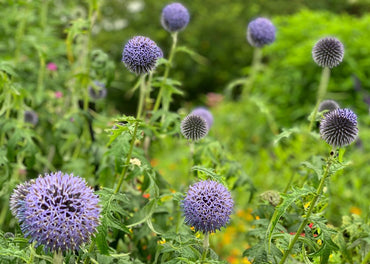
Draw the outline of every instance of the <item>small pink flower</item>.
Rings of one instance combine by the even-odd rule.
[[[60,91],[56,91],[55,93],[55,97],[58,98],[62,98],[63,97],[63,93]]]
[[[207,106],[212,107],[216,106],[223,101],[224,97],[223,95],[216,93],[211,92],[207,94],[206,98],[206,102]]]
[[[57,71],[58,68],[56,64],[51,62],[47,64],[47,69],[51,71]]]

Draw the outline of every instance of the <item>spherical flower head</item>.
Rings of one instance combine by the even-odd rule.
[[[314,46],[312,50],[312,54],[314,62],[317,64],[322,67],[326,67],[331,68],[335,67],[341,63],[343,59],[344,53],[344,47],[342,43],[337,39],[332,37],[327,37],[320,39]]]
[[[176,32],[184,29],[187,25],[189,21],[190,17],[189,13],[186,7],[179,3],[173,3],[164,7],[162,11],[161,19],[161,23],[165,30],[169,31],[170,32]]]
[[[206,108],[204,107],[196,107],[191,113],[191,114],[196,115],[201,117],[206,121],[208,130],[210,129],[213,124],[214,121],[212,113]]]
[[[25,111],[24,116],[24,121],[28,123],[30,123],[34,125],[37,125],[38,121],[38,117],[37,113],[31,110],[32,111]]]
[[[107,89],[105,87],[104,83],[102,83],[98,81],[94,81],[94,83],[95,87],[89,86],[88,88],[88,92],[90,97],[95,100],[101,99],[106,97],[107,93]]]
[[[100,209],[98,196],[94,194],[92,189],[88,187],[84,179],[60,172],[47,174],[36,179],[34,183],[28,188],[26,197],[24,199],[24,217],[20,227],[26,238],[30,236],[30,242],[37,241],[37,245],[44,245],[45,250],[58,251],[78,250],[82,244],[90,241],[90,237],[95,232],[99,222]]]
[[[24,220],[25,204],[25,199],[27,195],[29,192],[29,187],[35,183],[34,179],[29,181],[22,183],[24,184],[19,184],[14,190],[11,196],[10,197],[10,209],[12,213],[18,220],[21,224]]]
[[[208,126],[206,120],[202,117],[197,115],[191,114],[189,114],[189,115],[185,117],[181,123],[181,132],[184,136],[185,138],[196,141],[206,136],[208,132]]]
[[[275,40],[276,29],[275,27],[270,20],[266,18],[261,17],[252,21],[248,24],[247,31],[247,39],[250,44],[254,47],[262,47],[269,44],[273,43]]]
[[[127,68],[132,72],[138,75],[147,73],[155,69],[157,60],[163,56],[162,50],[157,46],[155,42],[148,38],[143,36],[135,36],[127,42],[123,50],[122,56],[122,60]]]
[[[320,112],[325,111],[325,110],[329,112],[334,110],[340,108],[339,104],[336,101],[332,100],[325,100],[321,102],[318,108],[319,113]]]
[[[185,223],[194,227],[196,231],[200,231],[204,233],[212,233],[226,226],[230,220],[230,216],[233,210],[233,205],[234,203],[230,193],[223,185],[217,182],[209,180],[198,182],[191,186],[182,202],[182,206],[185,217]]]
[[[342,147],[348,145],[354,141],[357,137],[358,133],[357,122],[357,118],[356,114],[349,109],[336,109],[326,114],[320,123],[320,135],[326,142],[334,147]]]

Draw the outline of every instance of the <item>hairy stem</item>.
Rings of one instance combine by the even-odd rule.
[[[244,84],[242,92],[242,98],[244,98],[244,99],[249,95],[250,95],[253,89],[253,84],[257,75],[257,74],[260,69],[261,62],[262,58],[262,50],[263,49],[255,47],[253,52],[253,56],[250,74]]]
[[[118,193],[120,189],[124,179],[127,172],[129,163],[131,158],[134,145],[136,138],[139,123],[140,122],[136,121],[132,137],[129,151],[127,155],[126,161],[118,182],[117,186],[114,192],[114,194]]]
[[[145,104],[146,104],[145,100],[146,94],[146,90],[145,79],[146,75],[141,75],[140,78],[140,89],[139,102],[137,110],[137,114],[136,118],[139,119],[141,118],[141,113],[142,115],[143,108],[145,108]]]
[[[203,247],[202,262],[204,262],[206,258],[208,252],[209,246],[209,233],[207,232],[204,234]]]
[[[326,92],[330,77],[330,68],[326,67],[324,67],[322,71],[321,78],[317,94],[317,99],[316,103],[311,119],[308,130],[309,132],[312,130],[314,122],[315,122],[318,111],[319,106],[324,97],[326,93]]]
[[[311,215],[315,207],[316,203],[322,192],[324,187],[326,178],[329,176],[330,167],[332,163],[332,157],[329,157],[324,173],[321,179],[318,187],[310,203],[310,206],[305,216],[303,221],[299,227],[293,239],[290,243],[288,249],[285,251],[283,256],[279,263],[279,264],[283,264],[286,260],[298,239],[305,227],[308,223],[309,218]]]
[[[176,48],[177,42],[177,38],[178,32],[175,32],[171,34],[172,38],[172,44],[167,64],[166,65],[164,74],[160,89],[154,106],[153,111],[157,111],[162,100],[163,104],[163,108],[164,110],[168,110],[169,106],[169,101],[171,100],[165,100],[165,97],[163,100],[163,95],[165,88],[166,80],[167,80],[174,56]]]

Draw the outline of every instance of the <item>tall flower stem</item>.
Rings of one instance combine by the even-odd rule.
[[[262,49],[257,47],[255,47],[253,53],[253,57],[252,62],[251,69],[250,73],[243,86],[242,93],[242,98],[244,99],[252,92],[253,88],[253,84],[258,73],[259,72],[262,58]]]
[[[141,118],[141,116],[143,109],[145,106],[145,100],[147,91],[146,87],[145,80],[146,75],[145,74],[140,76],[140,89],[139,102],[137,111],[137,115],[136,118],[139,119]]]
[[[159,92],[154,106],[153,111],[157,111],[159,108],[161,101],[162,101],[163,106],[163,110],[167,111],[169,107],[170,99],[163,96],[164,91],[166,88],[166,80],[167,80],[174,56],[176,50],[177,42],[178,32],[175,32],[171,34],[172,40],[172,44],[169,55],[168,61],[166,64],[165,70]]]
[[[314,122],[315,122],[319,106],[324,97],[326,93],[326,92],[330,77],[330,68],[326,67],[324,67],[322,71],[321,78],[317,94],[317,99],[316,103],[311,119],[308,130],[309,132],[312,130]]]
[[[134,145],[136,138],[139,123],[140,122],[136,121],[132,137],[129,151],[127,155],[126,161],[118,182],[117,186],[114,192],[114,194],[118,193],[120,189],[124,179],[127,172],[129,163],[131,158]]]
[[[329,157],[324,173],[321,179],[318,187],[310,203],[310,206],[305,216],[303,221],[299,227],[293,239],[290,243],[288,249],[285,251],[283,256],[279,263],[279,264],[283,264],[286,260],[299,237],[307,224],[315,206],[317,201],[321,194],[325,185],[326,180],[329,175],[330,167],[332,165],[333,159],[332,157]]]
[[[209,246],[209,233],[207,232],[204,234],[203,247],[202,262],[204,262],[206,258],[208,252]]]

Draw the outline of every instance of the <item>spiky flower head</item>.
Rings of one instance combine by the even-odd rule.
[[[206,136],[208,132],[208,126],[206,120],[202,117],[197,115],[191,114],[190,114],[184,118],[181,123],[181,132],[184,136],[185,138],[196,141]]]
[[[161,19],[161,23],[165,30],[169,31],[170,32],[174,32],[182,30],[186,27],[189,21],[190,17],[189,13],[186,7],[179,3],[172,3],[170,4],[165,6],[162,11]]]
[[[107,89],[105,87],[104,83],[102,83],[98,81],[94,81],[94,86],[96,87],[89,86],[88,88],[88,92],[90,97],[95,100],[101,99],[106,97],[107,93]]]
[[[12,213],[18,220],[21,224],[24,221],[25,217],[24,218],[25,204],[25,199],[27,195],[29,192],[29,187],[35,183],[34,179],[29,181],[22,183],[24,184],[19,184],[14,190],[11,196],[10,197],[10,209]]]
[[[344,47],[342,43],[337,39],[333,37],[327,37],[320,39],[314,46],[312,50],[312,54],[314,62],[317,64],[322,67],[326,67],[331,68],[335,67],[341,63],[343,59],[344,53]]]
[[[38,116],[36,112],[31,110],[29,110],[24,112],[24,120],[25,122],[30,123],[34,125],[37,125],[38,121]]]
[[[157,46],[155,42],[148,38],[143,36],[135,36],[127,42],[123,50],[122,56],[122,60],[127,68],[132,72],[138,74],[145,74],[155,69],[157,60],[163,56],[162,50]]]
[[[260,17],[248,23],[247,32],[247,39],[250,44],[254,47],[262,47],[269,44],[273,43],[275,40],[276,29],[275,27],[269,19],[261,17]]]
[[[318,111],[321,112],[327,110],[329,112],[334,110],[340,108],[339,104],[336,101],[332,100],[325,100],[321,102],[318,108]]]
[[[37,246],[44,245],[45,250],[54,251],[59,251],[78,250],[82,244],[90,241],[90,237],[95,232],[99,222],[100,209],[98,196],[94,194],[92,189],[86,185],[86,181],[82,178],[60,172],[42,175],[34,181],[22,185],[15,190],[10,202],[13,214],[15,214],[20,222],[20,226],[22,231],[26,237],[30,237],[30,242],[37,241]]]
[[[204,107],[198,107],[194,109],[193,109],[191,113],[191,114],[196,115],[201,117],[206,121],[208,129],[209,130],[213,124],[214,121],[212,113],[206,108]]]
[[[355,113],[349,109],[336,109],[326,114],[320,123],[320,135],[326,142],[334,147],[342,147],[348,145],[354,141],[357,137],[358,133],[357,121],[357,117]]]
[[[226,226],[230,220],[230,216],[233,210],[233,205],[234,203],[230,193],[223,185],[217,182],[209,180],[198,182],[191,186],[190,186],[185,198],[182,202],[182,206],[185,217],[185,223],[194,227],[196,231],[200,231],[204,233],[212,233]]]

